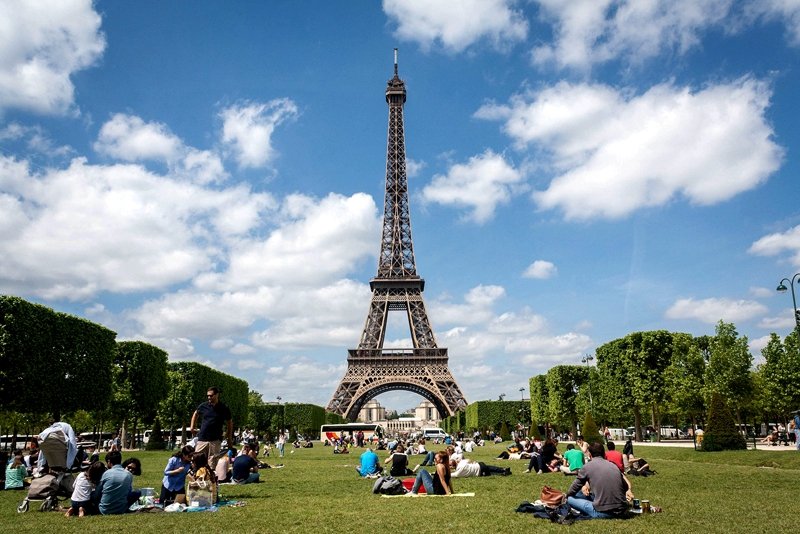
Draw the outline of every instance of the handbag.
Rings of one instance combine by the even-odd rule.
[[[556,507],[560,506],[564,501],[565,503],[566,496],[564,493],[549,486],[546,485],[542,487],[540,498],[541,502],[550,507]]]
[[[217,485],[211,478],[208,471],[202,467],[195,476],[187,475],[188,486],[187,486],[186,499],[189,505],[195,507],[210,507],[217,503]]]

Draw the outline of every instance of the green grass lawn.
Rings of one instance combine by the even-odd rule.
[[[636,496],[664,508],[664,512],[622,521],[586,521],[567,527],[513,512],[521,501],[536,499],[544,483],[565,491],[573,479],[559,474],[523,474],[527,461],[505,461],[493,459],[504,446],[494,445],[477,450],[469,457],[489,464],[512,467],[513,476],[453,480],[456,492],[475,492],[474,498],[384,498],[371,494],[372,480],[360,480],[353,469],[359,455],[333,455],[329,446],[298,450],[282,459],[268,458],[269,463],[284,462],[285,468],[262,471],[262,484],[242,486],[221,486],[222,497],[245,501],[245,506],[204,513],[159,513],[66,519],[61,513],[43,513],[33,506],[25,515],[14,511],[24,492],[0,491],[0,531],[5,532],[181,532],[395,532],[526,532],[532,529],[543,532],[571,531],[582,532],[693,532],[714,533],[759,532],[768,527],[773,532],[793,531],[796,526],[797,490],[800,485],[800,453],[786,452],[764,450],[714,453],[702,453],[689,449],[636,445],[636,454],[649,460],[657,476],[632,479]],[[135,486],[160,488],[161,474],[170,454],[162,452],[136,452],[143,463],[143,476],[135,478]]]

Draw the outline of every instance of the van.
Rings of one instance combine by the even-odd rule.
[[[442,429],[438,428],[423,428],[421,437],[427,440],[437,440],[441,441],[445,439],[448,435]]]

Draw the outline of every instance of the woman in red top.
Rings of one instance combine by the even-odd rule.
[[[624,472],[624,467],[622,455],[620,452],[615,450],[615,444],[611,441],[607,441],[607,450],[605,453],[605,459],[615,464],[620,470],[620,471]]]

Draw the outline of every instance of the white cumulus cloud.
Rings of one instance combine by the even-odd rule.
[[[593,65],[619,58],[634,63],[655,57],[665,51],[676,52],[682,54],[699,45],[703,33],[711,27],[725,25],[733,0],[661,0],[639,1],[613,0],[537,0],[544,19],[553,23],[554,42],[536,47],[533,52],[533,60],[539,64],[552,63],[561,68],[566,67],[586,71]]]
[[[537,279],[547,279],[551,278],[557,274],[557,267],[551,262],[543,260],[537,260],[530,264],[523,274],[523,277]]]
[[[784,232],[776,232],[762,237],[752,244],[748,250],[749,253],[764,256],[775,256],[786,252],[790,255],[792,263],[795,267],[800,267],[800,224]]]
[[[497,206],[508,203],[515,193],[525,189],[523,172],[515,168],[503,156],[487,150],[482,154],[471,157],[467,163],[453,165],[446,175],[435,175],[430,183],[422,189],[423,201],[468,208],[470,211],[467,218],[477,223],[484,223],[492,218]]]
[[[678,300],[665,312],[665,317],[669,319],[691,319],[710,324],[716,324],[721,320],[734,323],[751,319],[767,312],[766,306],[754,301],[729,299],[725,298],[712,298],[702,299],[684,298]]]
[[[0,84],[0,110],[11,108],[21,108],[44,114],[63,114],[69,112],[74,104],[74,86],[70,78],[72,74],[93,65],[105,50],[105,38],[100,30],[101,17],[94,9],[92,0],[59,0],[15,1],[5,0],[0,3]]]
[[[383,0],[383,10],[391,20],[397,24],[395,35],[400,39],[417,42],[426,51],[434,45],[439,45],[449,52],[460,52],[477,42],[485,39],[500,50],[527,37],[528,23],[520,11],[512,9],[517,2],[513,0],[439,0],[432,2],[425,0]]]
[[[504,119],[504,131],[513,139],[520,150],[533,150],[548,158],[555,176],[545,190],[534,192],[533,197],[541,209],[561,208],[568,219],[620,218],[645,207],[659,206],[681,196],[698,205],[716,204],[756,187],[779,168],[784,152],[773,140],[774,133],[765,116],[771,94],[768,84],[749,78],[743,78],[732,82],[710,85],[697,91],[668,84],[657,85],[640,96],[602,85],[561,83],[543,90],[513,97],[508,105],[486,104],[475,113],[477,117],[493,120]]]
[[[298,115],[298,109],[295,103],[286,97],[265,103],[248,102],[238,105],[227,107],[220,112],[220,117],[223,121],[222,141],[226,145],[241,168],[257,168],[267,166],[275,156],[275,151],[272,145],[272,136],[276,127],[283,122],[293,119]]]

